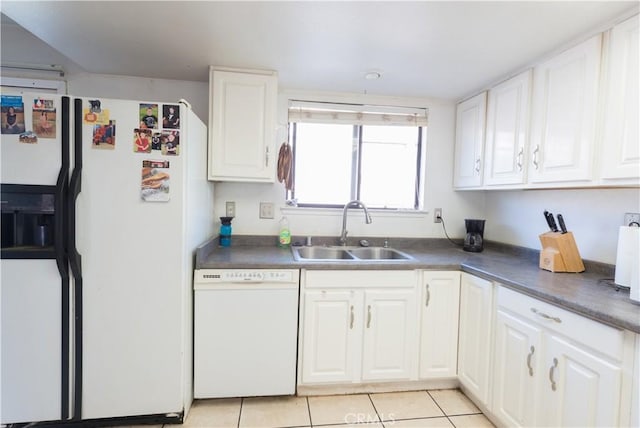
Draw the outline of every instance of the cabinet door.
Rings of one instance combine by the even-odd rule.
[[[458,332],[460,285],[460,272],[438,272],[424,271],[423,276],[423,283],[421,307],[420,356],[419,373],[421,378],[432,378],[453,377],[457,376]]]
[[[619,426],[622,373],[621,368],[595,355],[588,350],[575,345],[555,335],[547,335],[544,343],[545,349],[544,368],[547,372],[541,379],[540,391],[544,400],[541,407],[541,415],[548,419],[540,421],[543,426],[595,426],[606,427]]]
[[[625,184],[638,184],[640,180],[640,172],[639,99],[639,37],[639,17],[635,16],[613,28],[610,34],[607,87],[607,98],[605,114],[605,130],[601,146],[602,160],[603,164],[601,176],[606,183],[617,182],[624,180]]]
[[[302,353],[302,383],[351,382],[354,375],[354,357],[353,353],[360,341],[362,328],[361,307],[355,294],[349,291],[305,291],[304,326]]]
[[[484,156],[485,162],[485,169],[484,184],[489,186],[513,184],[523,184],[525,180],[525,161],[526,141],[528,136],[529,109],[531,96],[530,92],[532,71],[529,70],[489,90],[487,117],[487,131]]]
[[[463,188],[478,187],[482,185],[482,164],[483,160],[482,155],[484,147],[484,138],[486,114],[486,103],[487,93],[484,92],[457,105],[456,132],[454,176],[454,187],[459,188]]]
[[[501,419],[506,426],[514,427],[523,426],[534,426],[536,392],[536,379],[541,377],[541,331],[539,327],[502,309],[498,309],[496,318],[493,381],[493,394],[492,408],[497,417]]]
[[[601,35],[597,35],[583,43],[562,53],[534,68],[532,129],[530,148],[529,181],[533,183],[564,182],[574,182],[586,185],[593,179],[593,156],[595,141],[595,131],[601,49]]]
[[[459,382],[481,402],[487,406],[489,395],[489,368],[492,333],[491,329],[493,293],[493,286],[491,282],[482,279],[462,272],[461,282],[459,342],[458,369]]]
[[[235,181],[273,182],[275,177],[275,163],[274,142],[276,122],[275,118],[277,97],[277,79],[276,75],[231,72],[212,70],[210,80],[211,84],[210,117],[211,130],[209,141],[209,180]]]
[[[409,290],[390,291],[384,290],[366,291],[364,308],[364,327],[362,365],[362,380],[368,380],[410,379],[415,377],[414,373],[417,366],[417,319],[416,294],[415,289]]]

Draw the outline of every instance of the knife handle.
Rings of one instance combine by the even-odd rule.
[[[562,214],[558,214],[557,217],[559,226],[562,234],[563,234],[567,233],[567,229]]]

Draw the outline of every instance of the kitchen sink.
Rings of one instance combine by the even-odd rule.
[[[332,260],[348,260],[353,259],[353,256],[346,251],[346,249],[334,247],[322,247],[318,246],[316,247],[312,246],[310,247],[292,247],[295,256],[300,259],[309,259]]]
[[[382,260],[389,261],[394,261],[411,260],[412,257],[395,249],[382,247],[348,247],[307,246],[303,247],[291,247],[295,260],[302,261],[325,261],[329,260],[336,261],[378,261]]]
[[[373,260],[407,260],[411,258],[411,257],[397,250],[389,248],[379,247],[363,247],[349,250],[349,253],[356,257],[360,259]]]

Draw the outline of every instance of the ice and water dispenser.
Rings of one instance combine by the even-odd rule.
[[[56,238],[54,230],[55,208],[55,186],[15,185],[3,184],[1,191],[1,245],[3,258],[22,258],[21,254],[29,258],[40,252],[42,257],[47,257],[46,252],[53,251],[53,246]]]

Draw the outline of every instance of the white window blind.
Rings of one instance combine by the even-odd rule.
[[[427,125],[427,109],[423,108],[345,104],[315,102],[291,100],[288,108],[289,122],[320,123],[359,125],[382,125],[423,127]]]

